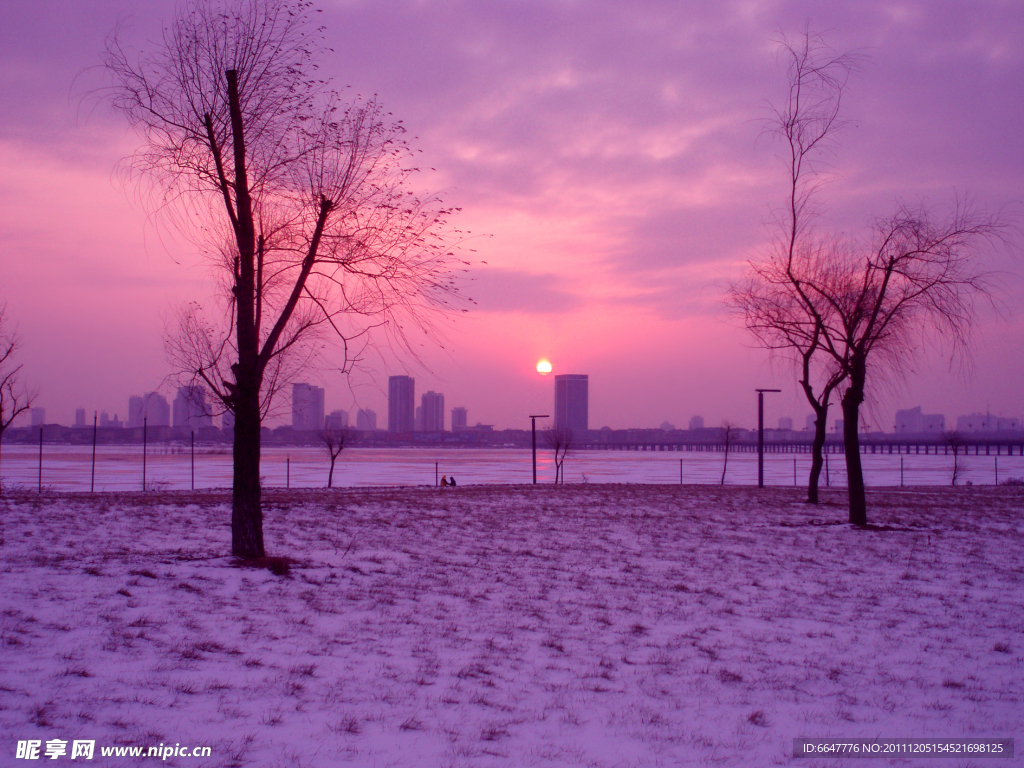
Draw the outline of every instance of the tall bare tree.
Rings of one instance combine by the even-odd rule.
[[[564,462],[568,453],[572,448],[575,440],[573,431],[567,427],[554,426],[544,431],[545,439],[549,447],[553,450],[556,473],[555,484],[564,484]]]
[[[153,181],[162,193],[161,205],[177,212],[178,221],[202,243],[216,264],[224,292],[222,306],[208,313],[195,304],[183,311],[180,331],[171,344],[173,357],[186,374],[205,383],[235,416],[232,528],[232,553],[243,558],[264,557],[259,473],[261,424],[275,393],[320,344],[310,334],[328,333],[340,341],[342,370],[352,364],[352,343],[363,344],[371,330],[390,344],[407,344],[405,329],[429,329],[431,313],[445,308],[454,290],[450,275],[454,257],[446,245],[448,211],[433,199],[420,199],[409,190],[410,177],[416,170],[401,127],[374,100],[345,103],[316,73],[316,60],[324,50],[320,28],[311,22],[311,4],[305,0],[186,0],[174,21],[165,27],[161,43],[149,54],[131,58],[115,34],[108,43],[105,62],[113,80],[111,100],[145,139],[130,168]]]
[[[784,146],[782,159],[787,171],[787,196],[785,204],[775,215],[771,248],[765,259],[750,263],[747,278],[731,287],[730,305],[743,319],[759,345],[789,358],[795,363],[801,388],[816,417],[808,484],[808,502],[817,504],[830,399],[847,374],[822,354],[822,330],[811,298],[802,287],[801,278],[820,259],[822,246],[813,226],[820,209],[816,194],[822,185],[822,160],[832,152],[837,135],[845,124],[840,111],[847,82],[860,63],[856,53],[837,53],[819,36],[807,30],[797,43],[784,39],[778,45],[787,62],[787,93],[781,103],[773,107],[768,129]]]
[[[0,447],[2,447],[3,434],[16,418],[31,408],[36,394],[26,386],[23,374],[23,365],[17,361],[17,354],[20,347],[20,339],[16,331],[9,327],[5,306],[0,305]]]
[[[954,352],[965,352],[973,323],[975,299],[989,295],[989,286],[976,258],[987,243],[1000,238],[1005,228],[997,218],[978,213],[960,201],[947,217],[900,203],[893,214],[876,219],[866,237],[845,239],[812,231],[821,179],[817,165],[823,151],[828,152],[842,123],[840,109],[845,85],[858,63],[857,55],[833,53],[819,37],[806,32],[801,45],[782,44],[789,61],[788,96],[782,108],[776,109],[772,126],[788,149],[788,203],[777,222],[779,235],[766,259],[751,264],[747,279],[733,287],[730,299],[760,343],[769,349],[785,351],[797,360],[802,387],[817,417],[808,500],[816,500],[830,396],[839,392],[842,409],[851,524],[864,525],[867,519],[858,427],[868,379],[869,359],[877,372],[899,373],[906,359],[922,349],[928,339],[953,346]]]

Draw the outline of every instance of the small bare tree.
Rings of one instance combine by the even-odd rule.
[[[723,464],[722,472],[720,481],[720,485],[724,486],[725,482],[728,462],[734,430],[734,426],[727,421],[723,423],[722,430]]]
[[[352,431],[346,428],[330,429],[318,430],[316,434],[321,444],[325,448],[330,460],[330,468],[328,478],[327,487],[332,489],[333,479],[333,475],[337,458],[345,447],[352,442],[353,436]]]
[[[574,443],[574,435],[572,430],[567,427],[561,427],[553,426],[545,431],[545,439],[549,447],[553,450],[556,471],[555,484],[564,484],[564,461],[567,454],[572,448]]]
[[[947,447],[952,450],[953,456],[953,464],[951,470],[951,486],[955,487],[962,473],[963,467],[960,461],[960,451],[964,450],[966,454],[965,442],[962,435],[957,431],[954,430],[943,433],[942,440]]]
[[[160,208],[178,212],[178,221],[205,246],[222,281],[222,304],[206,314],[197,304],[183,310],[179,330],[170,344],[172,359],[186,376],[204,382],[234,416],[232,554],[246,559],[265,556],[260,481],[260,429],[276,392],[321,345],[313,336],[322,331],[337,340],[342,359],[333,366],[346,371],[354,361],[352,353],[372,334],[413,351],[405,329],[430,330],[432,313],[445,310],[454,292],[446,210],[434,199],[419,199],[408,187],[416,169],[401,127],[374,100],[346,103],[326,86],[316,71],[316,58],[325,50],[320,29],[312,21],[311,4],[305,0],[185,0],[154,53],[135,59],[114,35],[107,45],[106,66],[113,79],[111,102],[140,133],[145,143],[130,165],[162,192]]]
[[[20,339],[16,331],[9,327],[5,306],[0,306],[0,448],[2,448],[3,434],[16,418],[31,408],[36,396],[35,392],[27,387],[23,377],[22,364],[17,361],[17,356],[20,346]]]

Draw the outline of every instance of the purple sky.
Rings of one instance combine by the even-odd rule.
[[[766,102],[780,97],[784,74],[772,46],[781,31],[796,35],[809,19],[837,49],[860,49],[869,59],[850,87],[845,113],[852,122],[832,160],[835,178],[824,190],[825,226],[854,233],[901,198],[945,209],[957,193],[1021,222],[1024,150],[1024,6],[1017,2],[824,3],[820,2],[323,2],[329,46],[321,67],[338,85],[377,96],[408,128],[427,168],[419,182],[463,209],[457,225],[479,235],[466,244],[476,262],[465,290],[478,304],[445,329],[446,348],[424,347],[421,364],[388,356],[347,380],[327,369],[309,378],[327,389],[327,409],[367,406],[386,419],[386,375],[406,372],[417,378],[417,391],[444,391],[447,407],[467,406],[470,421],[526,428],[526,414],[551,407],[553,382],[533,372],[538,358],[549,357],[557,372],[590,374],[591,427],[685,425],[693,414],[752,427],[757,410],[753,387],[776,386],[785,391],[769,400],[768,420],[791,415],[801,426],[806,413],[789,366],[758,350],[721,304],[723,289],[767,245],[766,223],[785,191],[774,142],[761,134]],[[138,141],[117,116],[76,96],[95,84],[104,38],[120,20],[130,41],[154,40],[174,3],[96,0],[87,4],[42,0],[8,9],[0,34],[0,241],[4,270],[0,293],[23,336],[25,369],[39,386],[48,421],[70,423],[76,406],[126,414],[128,396],[156,388],[170,372],[163,353],[163,325],[182,301],[214,292],[208,266],[116,170]],[[1021,260],[1005,252],[990,255],[990,268],[1004,270],[1003,319],[985,313],[977,330],[973,370],[966,372],[937,357],[920,359],[901,384],[876,389],[869,424],[892,430],[894,408],[921,405],[948,418],[980,409],[1013,417],[1024,413],[1024,307]]]

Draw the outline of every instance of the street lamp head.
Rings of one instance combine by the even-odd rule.
[[[783,390],[777,389],[772,389],[758,388],[754,390],[759,393],[779,393]]]

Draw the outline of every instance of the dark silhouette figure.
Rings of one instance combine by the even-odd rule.
[[[449,480],[449,486],[454,487],[456,486],[456,482],[454,476]]]
[[[443,475],[440,482],[440,486],[445,487],[449,485],[449,483],[446,475]]]

